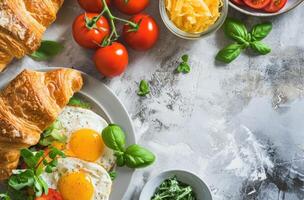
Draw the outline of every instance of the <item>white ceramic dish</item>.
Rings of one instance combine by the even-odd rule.
[[[192,173],[187,171],[177,170],[172,170],[164,172],[149,180],[144,187],[141,193],[139,200],[150,200],[153,195],[154,195],[155,191],[160,184],[166,179],[176,176],[178,180],[191,186],[192,186],[194,191],[196,195],[197,200],[212,200],[212,196],[209,188],[208,187],[199,177]]]
[[[268,13],[261,11],[254,10],[249,8],[246,6],[239,6],[235,4],[230,0],[229,1],[229,5],[233,8],[247,15],[255,16],[260,17],[270,17],[279,15],[287,12],[292,10],[301,4],[304,0],[288,0],[288,1],[284,7],[279,11],[275,13]]]
[[[111,91],[108,87],[101,82],[95,79],[84,73],[82,73],[84,80],[84,85],[81,91],[76,95],[83,99],[91,104],[92,110],[100,115],[105,118],[108,122],[113,122],[120,125],[125,131],[127,135],[127,144],[136,144],[135,138],[134,129],[130,118],[125,108],[119,100]],[[113,184],[110,200],[120,200],[124,199],[124,197],[131,182],[134,170],[122,167],[124,168],[116,168],[118,175]],[[47,71],[52,70],[57,68],[51,68],[41,68],[41,71]],[[7,82],[0,82],[0,89],[7,84]],[[0,190],[4,190],[3,189],[0,184]]]

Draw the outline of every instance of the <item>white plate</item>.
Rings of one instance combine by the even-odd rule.
[[[113,122],[120,125],[123,129],[127,135],[127,144],[136,144],[135,138],[134,129],[130,118],[125,108],[119,100],[111,91],[108,87],[101,82],[84,73],[82,73],[84,80],[84,85],[81,91],[77,95],[89,102],[92,106],[92,110],[97,113],[103,117],[109,122]],[[119,200],[123,199],[132,180],[134,170],[123,167],[124,168],[117,168],[116,170],[118,174],[117,178],[114,181],[110,198],[110,200]],[[47,71],[52,70],[57,68],[49,68],[41,68],[41,71]],[[0,81],[0,88],[3,88],[8,82],[4,82]]]
[[[288,0],[288,1],[284,7],[279,11],[275,13],[268,13],[261,11],[254,10],[249,8],[250,7],[244,6],[239,6],[235,4],[230,0],[229,1],[229,5],[235,9],[247,15],[255,16],[260,17],[269,17],[279,15],[287,12],[290,11],[295,8],[303,2],[304,2],[304,0]]]

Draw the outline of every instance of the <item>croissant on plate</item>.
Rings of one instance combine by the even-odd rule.
[[[39,48],[42,36],[48,26],[56,19],[56,15],[64,0],[0,0],[0,72],[5,68],[7,64],[11,62],[14,57],[19,58],[23,57],[24,55],[29,54],[33,52]]]
[[[37,144],[40,138],[40,134],[55,121],[63,108],[68,102],[75,92],[79,91],[84,83],[80,72],[72,69],[60,69],[48,72],[38,72],[29,70],[25,70],[12,81],[9,84],[4,90],[0,92],[0,180],[7,179],[11,174],[13,169],[17,168],[21,148],[26,148]]]

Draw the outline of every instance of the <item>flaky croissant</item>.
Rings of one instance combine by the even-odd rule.
[[[41,39],[43,34],[48,26],[56,19],[56,15],[58,11],[64,0],[0,0],[0,72],[4,69],[7,64],[11,62],[14,57],[20,58],[27,54],[29,54],[36,50],[40,45]]]
[[[0,180],[7,179],[11,174],[12,170],[17,167],[20,154],[19,152],[21,148],[26,148],[34,145],[38,143],[42,132],[55,121],[63,108],[68,102],[75,92],[79,91],[84,83],[80,72],[72,69],[60,69],[48,72],[38,72],[29,70],[25,70],[14,79],[4,90],[0,92]]]

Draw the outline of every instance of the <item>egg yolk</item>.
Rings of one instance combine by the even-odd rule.
[[[95,162],[97,159],[101,157],[104,151],[105,146],[102,139],[101,135],[95,131],[90,129],[80,129],[73,133],[69,142],[69,147],[68,147],[71,152],[66,155],[73,154],[69,156],[71,156],[76,157],[83,160],[91,162]]]
[[[74,173],[69,173],[62,176],[59,181],[58,183],[58,187],[59,191],[63,198],[63,200],[91,200],[93,197],[94,191],[94,187],[89,177],[89,176],[82,172],[72,172]]]

